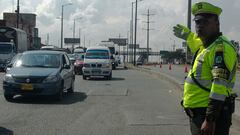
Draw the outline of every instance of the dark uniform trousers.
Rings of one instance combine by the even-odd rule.
[[[232,113],[226,105],[222,110],[218,118],[215,123],[216,123],[215,132],[215,134],[213,135],[229,135],[229,131],[231,124],[232,117]],[[206,108],[198,108],[194,109],[191,109],[194,115],[191,117],[190,118],[190,128],[192,135],[201,135],[201,127],[205,119],[206,112]]]

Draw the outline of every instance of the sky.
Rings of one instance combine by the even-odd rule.
[[[93,46],[100,42],[109,38],[121,37],[125,38],[129,35],[132,5],[133,0],[20,0],[20,12],[25,13],[35,13],[37,16],[37,23],[36,27],[39,28],[39,35],[42,39],[42,43],[46,43],[47,35],[49,35],[49,44],[59,46],[60,48],[61,14],[61,8],[63,4],[72,3],[72,5],[64,6],[64,37],[73,37],[73,21],[75,18],[76,30],[76,37],[79,37],[79,32],[82,40],[81,44],[83,45],[83,40],[85,35],[85,47]],[[188,0],[143,0],[138,2],[138,12],[137,43],[139,43],[141,48],[146,47],[147,41],[146,23],[147,19],[146,15],[149,8],[151,14],[150,19],[150,28],[152,29],[150,32],[150,46],[154,51],[165,50],[173,50],[173,44],[175,44],[177,48],[181,47],[182,41],[173,36],[172,27],[178,23],[185,25],[187,24],[187,10]],[[240,36],[240,19],[238,14],[240,7],[240,0],[200,0],[209,2],[223,9],[220,19],[221,30],[227,38],[239,41]],[[3,12],[13,12],[16,8],[17,4],[17,0],[0,0],[0,19],[3,19]],[[199,0],[192,0],[192,4],[201,1]],[[194,23],[192,20],[192,31],[195,31],[194,27]]]

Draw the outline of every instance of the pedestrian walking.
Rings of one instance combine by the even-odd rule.
[[[191,32],[187,27],[179,24],[173,27],[174,35],[179,38],[186,40],[187,44],[194,56],[191,70],[189,71],[184,84],[184,93],[182,105],[190,119],[190,128],[192,135],[229,135],[229,131],[231,124],[232,114],[234,111],[234,106],[235,94],[232,93],[236,77],[237,59],[237,55],[235,47],[232,44],[220,31],[220,26],[219,17],[222,11],[221,8],[206,2],[200,2],[192,5],[192,13],[194,17],[196,33]]]

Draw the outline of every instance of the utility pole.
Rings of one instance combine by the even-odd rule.
[[[19,9],[20,11],[19,0],[17,0],[17,11],[16,9],[17,17],[17,26],[15,27],[19,28],[19,13],[20,13]]]
[[[120,55],[120,45],[118,45],[119,47],[119,51],[118,55]],[[121,34],[119,32],[119,40],[121,38]]]
[[[134,2],[132,2],[132,7],[131,16],[131,20],[130,33],[130,43],[132,47],[131,50],[131,60],[132,64],[134,64],[133,61],[133,52],[134,48],[133,45],[133,12],[134,6]]]
[[[145,29],[147,32],[147,62],[149,62],[149,31],[154,29],[150,29],[150,23],[153,23],[151,22],[150,21],[150,16],[155,14],[150,14],[149,8],[146,15],[145,13],[144,15],[147,16],[147,22],[144,23],[147,23],[147,29]]]
[[[136,47],[137,33],[137,4],[138,0],[136,0],[135,5],[136,3],[135,8],[135,32],[134,36],[135,34],[134,39],[134,66],[136,66]]]
[[[47,45],[49,45],[49,32],[47,35]]]
[[[81,28],[79,28],[79,37],[80,41],[79,44],[79,48],[81,45]]]
[[[84,50],[85,48],[85,34],[84,36]]]
[[[129,47],[129,30],[127,33],[127,63],[128,61],[129,49],[128,51]]]
[[[62,5],[61,18],[61,48],[63,48],[63,17],[64,7],[68,5],[72,5],[72,3],[69,3]]]

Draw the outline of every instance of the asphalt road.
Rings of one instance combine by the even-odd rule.
[[[181,92],[178,90],[168,82],[153,77],[139,71],[118,69],[113,72],[113,78],[111,81],[99,79],[82,80],[82,76],[76,76],[75,87],[75,93],[70,95],[66,94],[62,102],[57,102],[48,97],[17,97],[14,102],[7,102],[3,97],[1,87],[0,104],[0,135],[69,135],[160,135],[175,135],[176,133],[180,135],[189,135],[188,120],[179,104]],[[3,74],[1,74],[0,78],[3,79]]]

